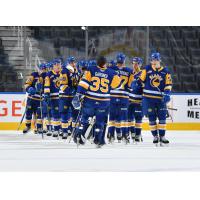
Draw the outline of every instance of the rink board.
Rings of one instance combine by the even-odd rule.
[[[179,109],[176,111],[169,111],[171,118],[167,118],[167,130],[200,130],[200,93],[174,93],[172,96],[171,102],[169,103],[169,107]],[[0,130],[16,130],[20,122],[25,109],[25,103],[26,93],[0,93]],[[149,130],[147,119],[144,118],[143,129],[145,130]],[[24,129],[24,123],[23,123],[20,129]],[[173,118],[173,123],[172,121]]]

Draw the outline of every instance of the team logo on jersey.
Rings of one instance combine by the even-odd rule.
[[[159,75],[157,74],[154,74],[149,76],[150,78],[150,83],[152,87],[159,87],[160,86],[160,82],[164,79]]]
[[[56,88],[60,88],[60,80],[58,76],[57,78],[53,80],[54,83]]]

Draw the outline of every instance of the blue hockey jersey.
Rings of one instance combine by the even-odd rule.
[[[131,69],[127,67],[124,67],[120,68],[116,66],[112,67],[109,67],[112,69],[117,73],[121,80],[120,83],[119,87],[118,87],[115,89],[111,90],[111,102],[114,102],[119,99],[121,103],[128,103],[129,99],[129,89],[131,84],[133,80],[133,73]]]
[[[28,78],[25,83],[25,87],[26,93],[30,87],[31,87],[35,88],[37,83],[42,83],[42,79],[38,72],[32,72],[30,76]],[[37,93],[33,95],[29,94],[28,97],[29,98],[33,99],[34,100],[41,100],[41,96],[40,96],[39,92],[35,92]]]
[[[43,86],[42,90],[43,92],[41,93],[44,93],[44,88],[45,80],[47,73],[48,72],[43,72],[40,74],[40,78],[39,79]]]
[[[163,93],[166,89],[167,90],[171,91],[172,87],[172,82],[171,75],[169,71],[166,67],[161,67],[158,69],[153,68],[151,65],[147,65],[142,71],[142,72],[139,78],[144,83],[143,96],[147,98],[156,99],[162,99],[163,97]]]
[[[116,72],[109,68],[101,68],[97,66],[96,67],[92,66],[94,67],[88,67],[87,71],[84,74],[78,86],[77,92],[85,95],[85,100],[89,101],[92,103],[98,101],[105,104],[106,105],[110,103],[110,93],[111,89],[113,89],[117,87],[119,87],[120,81],[120,79]]]
[[[142,101],[143,88],[142,87],[138,87],[134,89],[130,89],[129,98],[130,103],[140,104]],[[133,77],[135,78],[132,80],[137,80],[140,76],[141,75],[141,71],[140,71],[136,73],[134,73]]]
[[[48,72],[47,73],[47,74],[45,78],[44,91],[44,93],[49,93],[52,100],[53,99],[59,99],[60,82],[60,73],[61,72],[57,73],[53,70],[52,70]]]
[[[61,98],[65,98],[69,99],[73,97],[72,92],[72,90],[74,82],[74,76],[72,72],[66,68],[62,70],[60,74],[60,84],[59,97]]]

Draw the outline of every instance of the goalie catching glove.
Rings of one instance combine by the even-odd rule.
[[[72,101],[72,106],[73,104],[74,109],[79,110],[81,108],[81,104],[84,98],[84,95],[83,95],[79,93],[77,93],[74,97]]]

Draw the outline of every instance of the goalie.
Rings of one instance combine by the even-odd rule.
[[[78,86],[77,93],[74,100],[82,101],[83,104],[82,109],[82,116],[80,121],[81,123],[74,137],[75,143],[80,144],[84,144],[85,137],[85,133],[89,125],[89,118],[96,117],[96,120],[94,126],[94,142],[98,148],[105,144],[104,136],[104,127],[108,117],[110,102],[110,90],[118,87],[120,83],[120,79],[116,72],[106,66],[106,58],[100,56],[97,61],[97,66],[88,67],[88,68],[80,82]],[[74,106],[77,103],[73,103]]]

